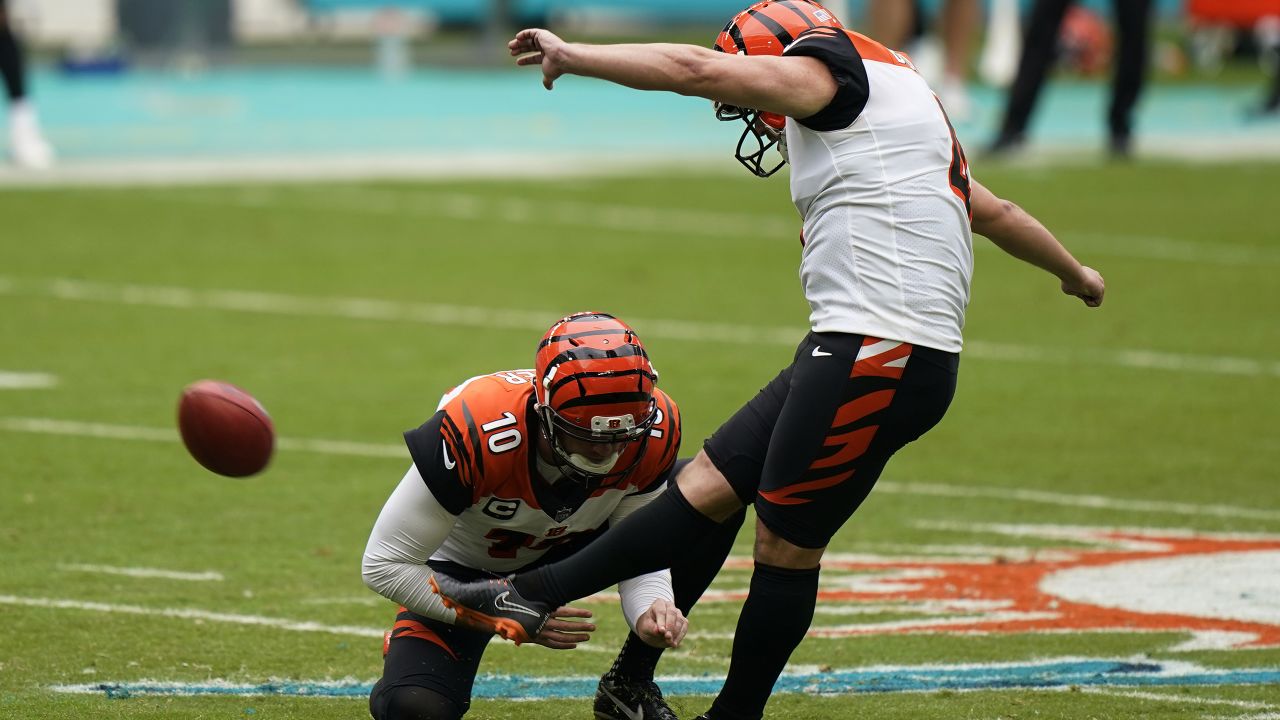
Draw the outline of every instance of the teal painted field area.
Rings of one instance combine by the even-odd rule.
[[[343,156],[446,156],[470,153],[502,153],[515,156],[572,151],[606,157],[698,157],[710,167],[734,165],[729,149],[741,130],[715,121],[708,101],[666,94],[641,93],[589,79],[567,77],[549,94],[531,70],[421,69],[399,78],[382,78],[370,68],[297,67],[219,68],[187,74],[140,70],[117,76],[79,77],[40,72],[32,80],[49,138],[66,164],[128,160]],[[1135,120],[1139,152],[1191,155],[1199,148],[1218,148],[1239,156],[1247,147],[1273,158],[1280,146],[1280,119],[1252,119],[1247,111],[1261,99],[1262,78],[1255,85],[1234,83],[1154,84],[1144,96]],[[1031,129],[1032,149],[1102,153],[1109,88],[1105,82],[1067,79],[1049,84]],[[975,85],[971,115],[953,115],[959,135],[971,151],[983,147],[993,138],[1003,110],[1003,92]]]

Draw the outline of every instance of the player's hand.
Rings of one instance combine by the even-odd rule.
[[[596,630],[596,626],[583,620],[593,617],[591,611],[566,605],[553,612],[540,633],[532,642],[552,649],[564,650],[573,649],[580,643],[590,640],[590,633]]]
[[[679,646],[688,631],[688,620],[672,602],[664,599],[655,600],[651,607],[637,619],[635,629],[637,636],[648,645],[661,648],[673,648]]]
[[[543,72],[543,84],[546,89],[551,90],[555,80],[565,73],[565,50],[567,43],[550,31],[543,29],[526,29],[518,32],[514,39],[509,42],[510,55],[517,58],[516,64],[520,66],[540,64]]]
[[[1088,307],[1097,307],[1102,304],[1105,291],[1105,284],[1101,275],[1095,270],[1086,266],[1082,266],[1076,278],[1062,281],[1061,288],[1064,293],[1080,298]]]

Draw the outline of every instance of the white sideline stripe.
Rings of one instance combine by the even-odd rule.
[[[982,498],[1076,507],[1198,516],[1206,515],[1265,520],[1280,520],[1280,512],[1231,506],[1135,500],[1092,495],[1074,495],[1041,491],[995,487],[948,485],[881,480],[877,485],[877,491],[884,493],[948,497]],[[38,418],[0,417],[0,431],[158,442],[175,442],[179,440],[176,429],[167,429]],[[277,438],[277,447],[283,450],[347,456],[382,458],[408,458],[407,450],[400,445],[363,443],[325,440]],[[1004,554],[1010,556],[1029,551],[1018,548],[1008,548]],[[1043,557],[1045,551],[1040,551],[1036,556]]]
[[[171,287],[103,284],[66,279],[23,281],[0,277],[0,294],[52,297],[65,300],[183,309],[207,309],[266,314],[419,323],[446,326],[497,328],[544,331],[550,312],[352,298],[307,297],[274,293],[223,290],[197,290]],[[1237,376],[1264,376],[1280,378],[1280,361],[1223,356],[1192,355],[1144,350],[1119,350],[1048,348],[970,340],[966,342],[965,357],[1000,361],[1113,366],[1138,369],[1204,373]],[[678,320],[632,318],[633,325],[644,328],[646,338],[755,345],[764,343],[793,347],[804,337],[804,328],[703,323]]]
[[[175,442],[180,439],[176,429],[154,428],[38,418],[0,417],[0,430],[15,432],[157,442]],[[284,450],[336,455],[381,458],[407,458],[407,450],[398,445],[312,439],[277,438],[277,448]]]
[[[711,175],[741,172],[722,162],[724,155],[710,152],[671,157],[649,153],[610,153],[609,162],[601,163],[598,153],[559,152],[551,153],[412,152],[383,155],[378,153],[202,158],[178,157],[157,159],[69,160],[37,173],[0,165],[0,187],[17,187],[27,189],[64,189],[70,187],[126,187],[257,183],[351,181],[402,179],[441,179],[588,178],[693,170]]]
[[[28,372],[0,371],[0,389],[44,389],[56,387],[59,381],[57,377],[49,373]],[[0,292],[4,292],[4,288],[0,287]]]
[[[1223,505],[1204,505],[1191,503],[1149,500],[1135,500],[1093,495],[1078,495],[1036,490],[987,486],[966,486],[916,482],[882,481],[876,485],[877,492],[945,497],[986,498],[1064,506],[1140,512],[1158,512],[1178,515],[1199,516],[1210,515],[1218,517],[1280,521],[1280,511]]]
[[[0,595],[0,604],[50,609],[79,610],[95,612],[153,616],[265,627],[297,632],[313,632],[362,637],[383,637],[384,629],[353,626],[333,626],[312,622],[252,615],[213,612],[205,610],[184,608],[151,608],[134,605],[124,605],[63,599]]]
[[[1034,547],[987,545],[951,545],[933,544],[915,545],[896,543],[866,543],[859,546],[868,550],[889,555],[932,555],[948,562],[954,562],[980,558],[1024,561],[1033,559],[1042,561],[1067,559],[1075,557],[1076,553],[1064,553],[1048,547]]]
[[[265,188],[229,193],[156,193],[155,200],[252,209],[278,209],[282,207],[382,216],[443,218],[467,221],[478,220],[526,225],[532,222],[548,225],[651,234],[658,232],[669,234],[675,229],[691,234],[716,237],[739,236],[771,238],[798,238],[800,219],[761,214],[746,215],[700,210],[568,201],[538,201],[455,192],[407,192],[349,187],[327,187],[318,189],[303,188],[282,191]]]
[[[58,569],[64,571],[118,575],[141,578],[157,578],[190,581],[222,581],[226,578],[220,573],[215,571],[206,571],[198,573],[139,567],[122,567],[86,564],[58,564]]]
[[[841,638],[857,635],[918,631],[941,631],[948,627],[998,623],[1013,621],[1048,620],[1059,618],[1062,614],[1053,612],[1014,612],[994,612],[981,615],[952,617],[927,620],[908,620],[874,623],[867,623],[821,626],[810,626],[806,636],[812,638]],[[687,634],[688,638],[713,640],[728,640],[734,637],[734,632],[692,632]]]
[[[380,596],[363,596],[323,597],[303,599],[302,603],[308,605],[360,605],[378,607],[391,607],[389,600]]]
[[[277,438],[277,447],[283,450],[335,455],[383,458],[408,458],[408,451],[404,446],[393,444],[379,444],[329,440],[311,439]]]
[[[748,214],[637,205],[612,205],[574,201],[534,201],[455,192],[431,192],[345,187],[283,189],[261,188],[218,195],[214,193],[157,193],[154,199],[255,209],[288,206],[317,210],[379,215],[409,216],[553,225],[645,233],[670,233],[674,231],[714,237],[737,236],[794,239],[799,233],[800,219],[765,213]],[[1071,249],[1095,255],[1202,264],[1207,263],[1235,266],[1280,265],[1280,253],[1270,248],[1194,242],[1159,236],[1117,235],[1087,231],[1062,230],[1057,233]],[[997,251],[994,245],[978,237],[973,244],[976,250]]]
[[[1261,264],[1280,264],[1280,254],[1273,249],[1236,245],[1211,246],[1204,244],[1157,236],[1115,235],[1102,233],[1065,231],[1059,234],[1069,247],[1093,254],[1195,263],[1207,262],[1231,266],[1249,266]]]
[[[1069,350],[996,343],[978,340],[965,340],[964,356],[995,360],[1039,362],[1061,364],[1113,365],[1127,368],[1209,373],[1227,375],[1262,376],[1280,377],[1280,361],[1262,360],[1225,356],[1193,355],[1144,350],[1123,349],[1115,350]]]
[[[1207,698],[1201,697],[1138,691],[1127,691],[1084,686],[1077,688],[1060,688],[1064,690],[1070,690],[1106,696],[1198,705],[1220,705],[1255,710],[1267,710],[1274,709],[1276,705],[1263,702],[1217,698]]]

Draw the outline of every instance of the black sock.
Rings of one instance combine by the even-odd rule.
[[[513,582],[515,589],[524,596],[558,606],[605,589],[622,580],[669,567],[680,554],[697,545],[717,524],[690,505],[673,483],[657,498],[625,519],[569,558],[516,576]]]
[[[675,605],[687,616],[724,565],[746,516],[746,506],[712,529],[697,545],[687,549],[671,567],[672,581]]]
[[[746,511],[745,507],[717,526],[689,553],[673,565],[671,571],[675,605],[688,617],[693,607],[722,567],[745,517]],[[632,631],[626,640],[610,671],[616,675],[630,679],[642,681],[651,681],[664,649],[647,645]]]
[[[652,681],[657,664],[663,652],[663,648],[656,648],[645,643],[632,631],[627,638],[612,666],[609,673],[632,681]]]
[[[3,77],[9,99],[14,100],[25,97],[26,92],[24,78],[24,71],[21,50],[15,37],[8,26],[7,19],[0,23],[0,73]]]
[[[776,682],[791,654],[803,639],[811,623],[816,602],[819,568],[799,570],[777,567],[756,563],[748,597],[741,612],[734,638],[730,670],[724,686],[713,704],[708,717],[729,720],[757,720],[763,716],[764,708]]]

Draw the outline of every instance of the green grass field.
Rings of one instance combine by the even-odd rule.
[[[399,433],[427,419],[442,391],[473,374],[529,366],[541,330],[570,310],[602,309],[628,320],[646,340],[665,388],[685,410],[685,455],[788,361],[808,315],[797,280],[798,224],[783,179],[763,183],[744,174],[506,182],[408,183],[5,191],[0,198],[0,512],[0,718],[367,718],[364,697],[66,694],[56,684],[372,681],[381,673],[380,636],[395,608],[362,586],[358,562],[375,515],[407,465]],[[1061,682],[1000,683],[903,686],[908,692],[870,692],[875,683],[775,694],[770,718],[1280,718],[1280,323],[1280,235],[1272,203],[1280,165],[1134,165],[1055,168],[975,167],[980,180],[1038,215],[1109,282],[1105,307],[1094,311],[1058,293],[1056,281],[975,239],[977,264],[959,392],[944,423],[892,461],[880,486],[834,542],[815,631],[792,657],[792,673],[819,678],[871,667],[931,666],[930,683],[957,666],[1110,660],[1158,665],[1111,682],[1095,672]],[[184,452],[173,425],[181,387],[204,376],[230,380],[253,392],[271,412],[283,443],[267,473],[240,481],[209,475]],[[663,661],[658,673],[687,679],[693,692],[672,699],[682,718],[702,713],[726,668],[740,592],[749,580],[750,531],[743,530],[733,561],[692,616],[691,639]],[[568,653],[494,643],[486,659],[487,672],[595,682],[626,633],[615,602],[594,604],[603,626],[588,648]],[[589,718],[589,698],[532,700],[477,699],[472,718]],[[119,568],[155,569],[216,579],[119,575]],[[19,387],[38,373],[57,379],[53,387]],[[1097,559],[1107,553],[1130,553],[1119,566]],[[924,577],[955,578],[926,593]],[[1195,666],[1183,681],[1160,673]],[[1034,579],[1062,569],[1058,584]]]

